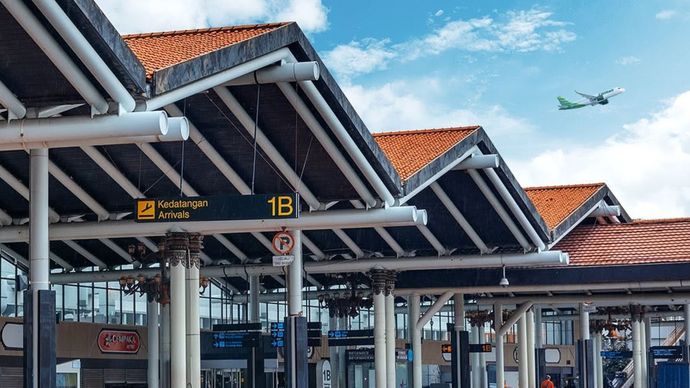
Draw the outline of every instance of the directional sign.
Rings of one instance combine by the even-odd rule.
[[[369,329],[370,330],[330,330],[328,333],[328,342],[329,346],[347,346],[370,345],[374,345],[373,330]]]
[[[492,353],[492,345],[488,343],[482,344],[469,344],[469,353]],[[451,344],[442,344],[441,349],[442,353],[447,354],[452,354],[452,348]]]
[[[252,220],[269,219],[298,218],[299,210],[299,196],[295,194],[262,194],[258,195],[208,196],[177,198],[161,198],[137,199],[135,206],[135,222],[162,222],[236,220]]]
[[[277,254],[281,255],[286,255],[291,252],[294,245],[294,238],[288,231],[282,231],[275,234],[273,238],[272,243],[274,249]]]
[[[603,359],[627,359],[632,358],[632,351],[601,351],[600,354]]]
[[[259,344],[261,337],[261,333],[257,332],[216,332],[212,333],[212,348],[234,348],[257,347]]]
[[[650,350],[652,358],[659,359],[679,359],[683,358],[683,346],[651,346]]]

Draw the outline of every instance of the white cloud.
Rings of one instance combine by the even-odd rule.
[[[131,33],[212,27],[246,23],[290,21],[296,21],[305,32],[319,32],[328,28],[327,9],[319,0],[161,0],[95,0],[121,34]]]
[[[678,15],[677,11],[673,10],[666,9],[659,12],[655,15],[656,19],[661,20],[668,20]]]
[[[433,128],[475,125],[482,125],[492,136],[501,135],[508,136],[524,134],[534,130],[533,126],[526,120],[510,115],[500,104],[473,109],[462,109],[450,107],[445,103],[442,93],[446,82],[432,78],[422,79],[391,82],[375,88],[367,88],[360,85],[344,85],[343,90],[369,129],[374,132],[381,132],[395,130]],[[424,90],[424,96],[420,97],[414,90]]]
[[[355,75],[385,69],[389,61],[397,55],[385,46],[390,42],[387,40],[366,39],[360,42],[353,41],[348,44],[338,46],[334,49],[326,53],[324,57],[325,62],[329,64],[329,69],[342,77],[346,80]]]
[[[553,13],[537,9],[523,11],[509,11],[497,20],[489,17],[453,20],[423,37],[393,44],[388,40],[374,40],[370,38],[359,42],[351,42],[346,45],[338,46],[326,54],[327,64],[340,75],[342,70],[346,71],[346,76],[354,76],[385,68],[390,61],[396,60],[404,62],[432,55],[438,55],[450,50],[460,50],[472,52],[514,52],[557,51],[561,49],[563,44],[574,41],[576,37],[575,33],[566,29],[567,23],[551,19]],[[357,53],[358,57],[372,55],[376,61],[376,66],[367,66],[359,68],[348,67],[350,57],[332,54],[354,49],[358,49]],[[373,46],[370,42],[377,42]]]
[[[616,61],[617,64],[624,66],[634,65],[640,63],[641,61],[638,57],[632,56],[625,56],[618,58]]]
[[[443,15],[444,14],[444,10],[442,9],[440,9],[435,12],[434,16],[439,17]]]
[[[529,160],[509,163],[523,185],[561,184],[602,181],[607,182],[632,217],[640,218],[690,216],[690,129],[690,90],[674,98],[663,110],[630,124],[624,125],[621,131],[599,144],[589,146],[563,147],[545,152]]]

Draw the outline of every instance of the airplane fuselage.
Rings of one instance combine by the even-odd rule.
[[[616,87],[602,92],[596,95],[590,95],[575,91],[584,98],[575,102],[571,102],[562,97],[558,97],[560,104],[558,107],[559,110],[569,110],[582,108],[588,106],[601,105],[605,105],[609,103],[609,99],[622,93],[626,90],[620,87]]]

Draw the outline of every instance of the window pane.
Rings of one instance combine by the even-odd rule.
[[[146,325],[147,298],[146,294],[142,295],[137,292],[135,296],[136,304],[136,318],[135,325]]]
[[[74,285],[64,285],[64,321],[77,321],[77,287]]]
[[[90,285],[79,286],[79,321],[84,322],[93,322],[93,310],[92,306],[93,296],[93,291]]]
[[[122,324],[127,325],[134,325],[134,295],[127,295],[122,292]]]
[[[113,324],[121,324],[121,310],[120,291],[113,289],[108,289],[108,323]]]
[[[56,312],[59,318],[59,320],[63,320],[63,313],[62,309],[63,299],[63,286],[61,285],[53,285],[53,290],[55,291],[56,305]]]

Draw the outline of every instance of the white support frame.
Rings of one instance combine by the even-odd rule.
[[[25,117],[26,113],[26,108],[5,84],[0,80],[0,105],[4,106],[8,111],[8,117],[10,120],[15,119],[21,119]]]
[[[87,250],[74,241],[72,240],[62,240],[62,242],[78,253],[96,266],[97,266],[101,269],[105,269],[107,266],[104,262],[99,259],[92,253]]]
[[[444,206],[462,229],[472,241],[481,253],[490,253],[492,250],[484,242],[448,196],[441,186],[437,182],[433,182],[430,186],[433,191]]]

